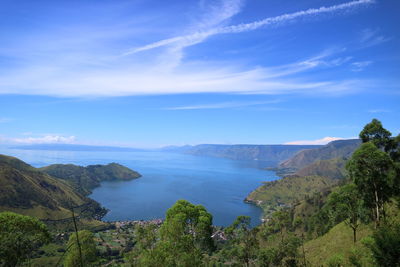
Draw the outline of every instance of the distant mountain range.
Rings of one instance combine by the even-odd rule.
[[[248,145],[244,144],[234,145],[203,144],[203,145],[175,147],[167,147],[163,148],[163,151],[174,152],[194,155],[227,158],[237,160],[251,160],[266,161],[266,167],[275,167],[281,162],[290,158],[300,151],[307,149],[321,148],[322,146],[315,145]]]

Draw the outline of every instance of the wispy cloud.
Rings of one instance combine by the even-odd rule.
[[[360,62],[355,62],[351,63],[352,68],[352,72],[353,71],[357,72],[362,71],[367,67],[373,63],[372,61],[358,61]]]
[[[352,93],[358,90],[362,90],[371,86],[371,82],[357,79],[315,80],[300,79],[292,76],[321,67],[326,68],[336,67],[348,61],[349,57],[333,57],[342,50],[325,50],[315,56],[284,65],[268,67],[256,67],[245,69],[233,63],[229,66],[222,66],[204,63],[193,64],[184,64],[180,67],[173,70],[159,68],[151,63],[127,66],[117,66],[110,69],[94,69],[77,71],[73,69],[51,70],[34,67],[20,70],[0,77],[0,93],[29,94],[51,95],[67,97],[114,96],[164,94],[211,93],[258,94],[276,95],[281,94],[312,94],[333,95]]]
[[[159,47],[168,46],[168,50],[166,50],[161,58],[164,59],[163,67],[173,68],[180,64],[183,54],[184,48],[200,43],[209,37],[208,33],[225,24],[234,16],[241,11],[241,8],[243,4],[243,0],[217,0],[211,5],[207,5],[201,9],[203,9],[202,16],[196,21],[190,25],[186,31],[191,33],[183,37],[181,36],[170,38],[140,47],[131,49],[123,53],[122,56],[127,56],[142,51],[148,50]]]
[[[392,111],[385,109],[370,109],[372,110],[368,110],[368,112],[373,114],[380,113],[388,113]]]
[[[314,140],[307,140],[293,141],[285,143],[283,144],[290,145],[324,145],[330,142],[338,140],[352,139],[354,138],[349,138],[331,137],[325,137],[320,139]]]
[[[278,100],[275,101],[269,101],[249,102],[225,102],[221,103],[205,104],[198,105],[184,106],[173,107],[165,108],[165,110],[190,110],[211,109],[218,109],[237,108],[253,106],[271,104],[277,103],[280,101]]]
[[[389,37],[384,36],[379,29],[375,29],[365,28],[360,34],[360,42],[362,43],[363,47],[368,47],[378,45],[386,42],[392,39]]]
[[[32,136],[28,137],[18,138],[9,138],[3,137],[0,141],[4,143],[21,144],[72,144],[76,143],[76,137],[74,136],[51,135],[50,135],[43,135],[45,136],[36,137],[32,137]]]
[[[254,30],[270,25],[280,24],[294,20],[303,17],[321,14],[328,14],[369,4],[375,3],[375,0],[358,0],[327,7],[313,8],[292,13],[289,13],[274,17],[266,18],[262,20],[249,23],[246,23],[218,28],[211,29],[207,31],[197,32],[187,35],[170,38],[162,40],[139,47],[133,48],[124,53],[124,55],[128,55],[143,51],[177,43],[182,43],[187,46],[196,44],[211,36],[219,34],[240,33]]]

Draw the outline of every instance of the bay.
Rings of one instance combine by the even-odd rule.
[[[226,226],[231,224],[238,215],[251,216],[253,226],[260,224],[262,212],[260,208],[243,202],[244,198],[264,181],[269,181],[278,179],[274,172],[263,170],[265,163],[258,161],[243,161],[209,157],[204,157],[173,153],[152,151],[136,152],[63,151],[2,149],[0,153],[17,157],[35,167],[40,167],[55,163],[70,164],[75,164],[84,166],[92,164],[104,164],[116,162],[126,166],[142,174],[141,178],[132,181],[114,182],[103,182],[100,187],[94,189],[90,197],[109,210],[103,220],[108,221],[135,220],[146,220],[158,218],[164,218],[167,209],[180,199],[185,199],[195,204],[200,204],[213,214],[213,221],[215,225]]]

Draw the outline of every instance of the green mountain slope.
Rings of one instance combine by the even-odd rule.
[[[359,145],[360,140],[342,140],[332,142],[322,147],[313,149],[309,149],[301,151],[285,162],[281,163],[277,171],[285,177],[275,181],[265,183],[252,192],[247,196],[246,201],[253,203],[262,207],[266,216],[268,216],[274,211],[283,207],[287,207],[292,206],[296,203],[301,203],[306,197],[310,197],[315,193],[326,192],[334,186],[338,184],[340,180],[346,176],[345,164],[347,159]]]
[[[372,266],[370,257],[370,251],[362,243],[363,238],[371,235],[372,231],[370,226],[361,224],[358,230],[358,241],[354,245],[352,237],[352,229],[343,222],[332,228],[329,232],[322,236],[304,243],[304,248],[307,261],[310,263],[310,266],[329,266],[329,262],[334,256],[342,260],[341,266],[352,266],[349,261],[349,257],[355,253],[356,250],[360,258],[360,266]]]
[[[331,142],[324,146],[319,148],[311,149],[304,150],[299,152],[291,158],[281,163],[279,166],[280,169],[298,170],[307,166],[319,160],[327,160],[337,158],[349,158],[355,150],[361,143],[361,141],[357,139],[350,140],[340,140]]]
[[[267,216],[281,207],[286,207],[291,206],[293,202],[301,200],[308,196],[310,196],[315,193],[323,191],[335,185],[337,181],[326,177],[313,175],[304,177],[294,176],[286,177],[276,181],[266,182],[248,195],[245,200],[245,201],[253,203],[261,207]]]
[[[295,173],[296,176],[308,176],[313,175],[322,176],[334,179],[340,179],[345,177],[346,175],[345,164],[346,166],[346,160],[343,158],[334,158],[336,159],[324,160],[319,160],[312,163],[302,168]]]
[[[102,210],[99,204],[77,192],[67,183],[51,176],[38,170],[16,158],[0,155],[0,211],[12,211],[23,214],[34,216],[40,219],[60,219],[70,217],[70,213],[69,209],[71,206],[75,207],[84,205],[90,207],[91,216]]]
[[[126,167],[116,163],[111,163],[107,165],[90,165],[86,167],[79,166],[71,164],[56,164],[41,168],[40,170],[54,177],[67,181],[73,185],[77,190],[83,194],[89,194],[93,188],[99,186],[102,181],[111,181],[120,180],[125,181],[135,179],[141,177],[140,174]]]

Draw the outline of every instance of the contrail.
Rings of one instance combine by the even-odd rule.
[[[192,34],[170,38],[158,41],[144,46],[131,49],[124,53],[124,56],[151,49],[181,42],[190,45],[197,43],[213,35],[231,33],[240,33],[254,30],[264,26],[281,23],[299,18],[313,15],[331,13],[364,5],[375,3],[375,0],[357,0],[327,7],[323,6],[319,8],[312,8],[310,9],[282,15],[274,17],[266,18],[262,20],[253,22],[217,28],[206,31],[198,32]]]

